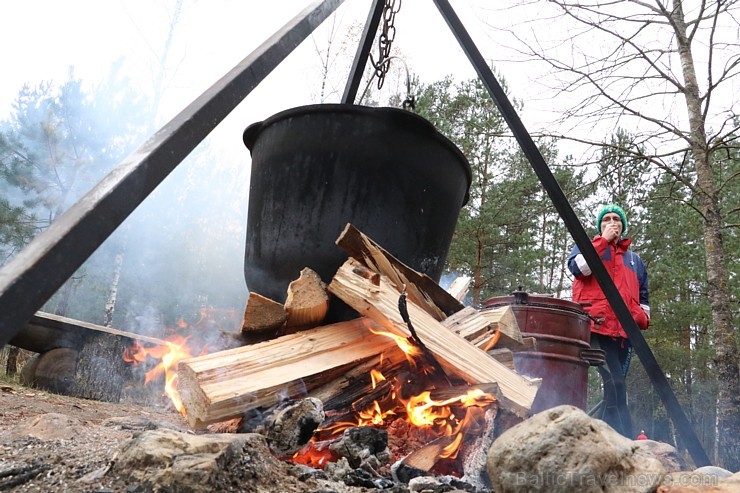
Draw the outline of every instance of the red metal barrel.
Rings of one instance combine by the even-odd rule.
[[[510,305],[515,315],[523,337],[534,337],[536,341],[536,351],[514,352],[514,361],[517,372],[532,377],[542,378],[542,384],[535,398],[532,411],[534,413],[562,404],[569,404],[585,410],[587,402],[588,366],[604,364],[603,352],[590,350],[590,318],[579,303],[546,296],[534,296],[518,290],[512,296],[491,298],[483,303],[483,310]]]

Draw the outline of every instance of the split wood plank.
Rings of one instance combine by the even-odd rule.
[[[352,225],[349,222],[335,243],[351,256],[373,271],[384,275],[400,289],[402,285],[406,285],[409,299],[426,310],[437,320],[442,320],[463,308],[462,303],[442,288],[432,279],[428,275],[419,273],[404,264]]]
[[[487,351],[487,353],[492,357],[510,369],[515,371],[515,366],[513,353],[510,349],[506,348],[495,348]]]
[[[156,338],[119,330],[61,316],[39,311],[26,324],[9,342],[9,344],[23,349],[38,353],[44,353],[53,349],[60,348],[81,349],[87,336],[94,334],[99,334],[106,336],[122,338],[131,344],[135,341],[156,345],[164,345],[165,341]]]
[[[359,362],[396,346],[394,339],[370,331],[382,331],[381,327],[370,319],[362,318],[299,332],[249,346],[222,351],[181,361],[178,366],[178,389],[190,426],[199,427],[239,416],[247,410],[277,403],[281,395],[289,385],[302,381],[307,385],[318,386],[320,379],[306,378],[347,364]]]
[[[447,372],[456,375],[470,384],[498,382],[502,395],[502,405],[518,415],[522,416],[527,414],[531,408],[539,384],[512,371],[466,340],[448,329],[410,299],[407,304],[410,318],[418,336],[437,358]],[[362,275],[355,272],[365,269],[357,260],[349,259],[339,269],[329,285],[329,291],[363,315],[371,318],[390,332],[407,338],[410,334],[398,310],[399,291],[385,276],[381,276],[379,287],[371,283]]]
[[[500,347],[510,347],[524,344],[521,333],[520,328],[513,310],[510,305],[491,309],[480,310],[480,314],[492,323],[496,323],[497,327],[508,340],[501,343]]]
[[[494,337],[498,337],[495,347],[499,348],[503,347],[510,348],[524,346],[523,338],[520,332],[516,318],[510,306],[504,306],[495,310],[485,311],[479,311],[472,307],[466,307],[440,323],[478,347],[487,351]],[[498,329],[498,336],[495,335]]]
[[[452,296],[459,301],[462,302],[468,292],[471,281],[471,277],[467,276],[460,276],[454,279],[447,291]]]

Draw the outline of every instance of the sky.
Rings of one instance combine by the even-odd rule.
[[[3,4],[0,20],[0,42],[4,47],[2,57],[5,69],[0,81],[0,118],[6,117],[18,91],[24,83],[36,84],[43,80],[64,81],[71,66],[76,76],[90,83],[101,80],[114,60],[124,59],[126,73],[145,91],[150,91],[165,41],[175,2],[171,0],[70,0],[63,2],[48,0],[14,0]],[[308,0],[282,0],[275,2],[220,0],[186,0],[172,40],[172,50],[168,62],[168,75],[160,118],[162,125],[312,2]],[[427,83],[451,74],[460,79],[473,78],[475,73],[433,3],[405,0],[396,19],[397,36],[393,44],[404,54],[410,71]],[[327,42],[329,22],[325,22],[311,40],[306,41],[287,59],[247,98],[227,122],[234,151],[241,151],[241,139],[232,137],[234,132],[240,133],[247,124],[289,107],[312,103],[311,88],[299,82],[317,77],[319,59],[313,45]],[[354,23],[361,26],[372,3],[368,0],[346,0],[337,13],[340,33]],[[458,1],[453,5],[463,19],[469,19],[470,31],[480,28],[474,1]]]

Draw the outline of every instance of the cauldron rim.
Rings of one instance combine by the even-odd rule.
[[[468,183],[463,205],[469,201],[469,189],[472,183],[472,170],[469,162],[457,145],[435,128],[433,124],[422,116],[400,108],[388,107],[374,107],[350,104],[327,103],[325,104],[314,104],[295,107],[284,110],[274,114],[264,120],[255,122],[247,126],[243,133],[243,143],[251,153],[260,133],[266,128],[275,123],[291,117],[312,114],[348,114],[361,115],[366,117],[405,120],[417,130],[428,131],[429,136],[438,140],[456,154],[464,169]]]

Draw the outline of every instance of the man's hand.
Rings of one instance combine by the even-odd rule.
[[[615,223],[611,223],[605,227],[602,233],[602,237],[608,240],[607,241],[611,243],[616,241],[619,237],[619,227]]]

